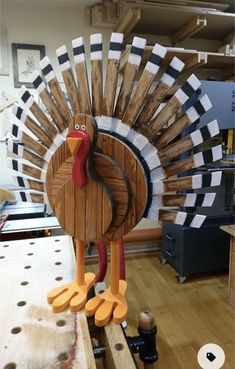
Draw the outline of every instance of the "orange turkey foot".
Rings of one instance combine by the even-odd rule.
[[[127,288],[127,283],[123,280],[119,280],[119,293],[115,295],[111,293],[111,288],[109,287],[106,291],[101,294],[96,296],[88,301],[85,306],[85,311],[87,316],[91,316],[95,315],[95,322],[96,326],[102,327],[108,323],[112,315],[114,323],[119,324],[126,319],[127,313],[127,304],[124,296]]]
[[[52,304],[53,312],[58,313],[63,311],[69,307],[72,312],[76,312],[84,308],[89,290],[95,282],[95,273],[85,273],[85,283],[82,285],[78,285],[78,282],[76,280],[60,287],[55,288],[48,293],[47,298],[49,304]]]

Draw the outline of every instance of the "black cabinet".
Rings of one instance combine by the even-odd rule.
[[[171,224],[163,223],[163,250],[161,259],[162,263],[169,262],[176,270],[179,274],[178,279],[181,284],[189,275],[199,273],[227,269],[229,265],[229,249],[230,239],[229,235],[224,232],[220,229],[218,224],[209,223],[198,229]]]

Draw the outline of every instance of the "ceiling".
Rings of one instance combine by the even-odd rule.
[[[43,4],[54,5],[54,6],[58,5],[69,6],[86,6],[93,5],[98,1],[92,0],[14,0],[15,2],[19,2]]]

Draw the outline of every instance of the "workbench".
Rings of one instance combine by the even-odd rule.
[[[52,369],[56,368],[93,369],[98,368],[117,369],[137,369],[120,326],[111,323],[103,329],[103,342],[106,352],[104,366],[98,366],[94,358],[93,351],[87,320],[83,311],[74,314],[69,311],[54,314],[50,306],[47,302],[47,292],[55,287],[72,280],[75,273],[75,262],[72,239],[68,236],[52,237],[5,242],[0,242],[0,263],[1,269],[0,292],[0,343],[0,369]]]
[[[228,298],[230,303],[234,306],[235,306],[235,225],[228,225],[224,226],[219,227],[224,231],[230,234],[230,253],[229,272],[229,277],[228,294]]]

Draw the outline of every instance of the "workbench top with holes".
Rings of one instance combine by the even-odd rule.
[[[66,369],[70,368],[77,369],[125,369],[137,369],[120,326],[112,322],[101,331],[102,339],[105,350],[104,366],[95,361],[87,320],[83,311],[76,313],[65,311],[57,314],[53,313],[51,307],[47,302],[47,294],[51,289],[74,279],[75,273],[75,260],[72,239],[68,236],[59,236],[5,242],[0,242],[0,268],[1,272],[0,289],[0,369],[50,369],[61,368]]]
[[[86,318],[82,311],[76,314],[68,311],[56,314],[52,313],[51,306],[47,304],[47,292],[58,285],[62,280],[66,283],[74,278],[74,256],[71,238],[66,236],[30,239],[0,243],[0,264],[1,270],[0,293],[0,369],[48,369],[61,368],[73,363],[73,368],[96,369]]]

